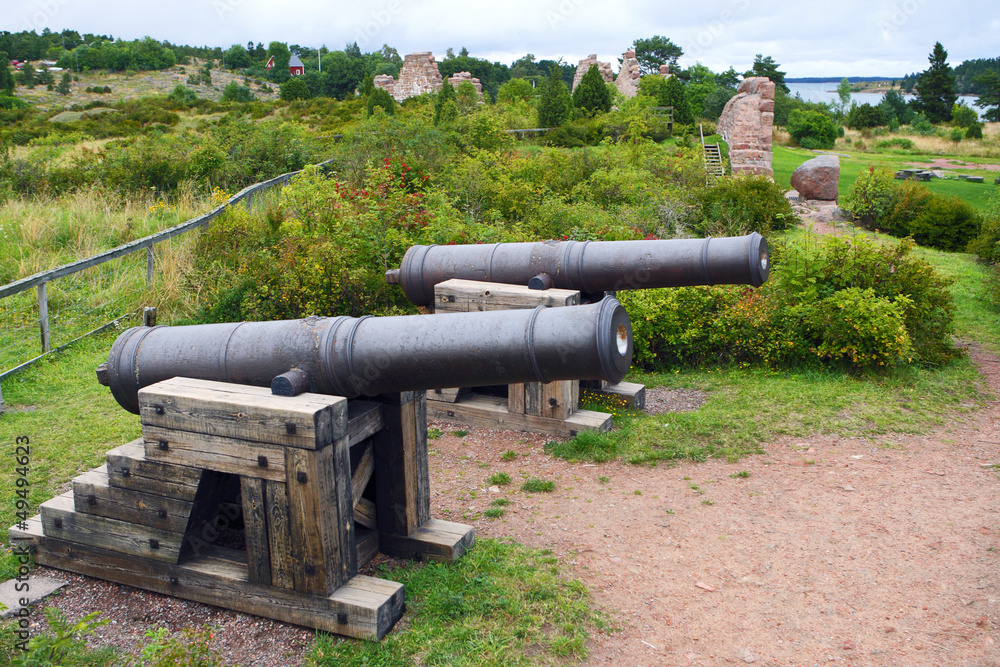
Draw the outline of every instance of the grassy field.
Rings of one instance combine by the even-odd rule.
[[[97,101],[112,102],[142,98],[151,95],[168,95],[176,85],[181,84],[193,90],[199,98],[217,100],[221,99],[223,88],[234,80],[240,85],[244,84],[244,77],[231,71],[213,70],[211,83],[188,84],[188,77],[204,67],[204,62],[194,58],[190,64],[176,66],[160,71],[125,73],[108,73],[101,71],[84,71],[79,74],[79,81],[72,82],[70,93],[64,96],[40,86],[28,90],[20,86],[16,88],[16,96],[41,109],[50,109],[77,104],[82,105]],[[261,82],[251,81],[250,86],[256,98],[262,100],[278,99],[278,89],[275,84],[263,89]],[[96,86],[112,88],[110,93],[87,93],[86,88]],[[53,75],[58,83],[61,73],[54,71]]]
[[[838,190],[841,200],[845,197],[861,171],[871,166],[885,166],[895,171],[900,169],[927,164],[937,159],[954,159],[968,164],[954,170],[944,170],[948,178],[934,179],[924,184],[929,189],[937,193],[957,196],[982,210],[986,210],[989,198],[997,187],[993,181],[1000,175],[1000,171],[987,169],[980,165],[1000,163],[1000,158],[953,158],[936,154],[924,154],[909,152],[905,154],[885,152],[878,153],[851,151],[849,147],[838,147],[831,151],[822,151],[835,153],[839,156],[841,170]],[[774,180],[785,187],[790,187],[791,174],[798,166],[817,155],[816,151],[794,147],[774,145],[773,150]],[[959,174],[984,177],[984,183],[972,183],[958,178]]]

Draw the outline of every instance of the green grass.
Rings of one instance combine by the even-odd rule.
[[[805,437],[819,433],[876,439],[895,434],[921,434],[952,419],[960,419],[983,402],[977,371],[965,359],[939,369],[904,368],[885,376],[857,378],[834,371],[818,370],[780,372],[757,369],[690,370],[662,373],[637,374],[630,379],[653,387],[660,386],[692,388],[706,392],[710,398],[696,411],[620,418],[614,431],[599,438],[605,445],[595,450],[592,436],[579,437],[549,447],[552,454],[573,460],[605,460],[608,452],[635,465],[682,459],[703,460],[713,456],[735,461],[748,454],[761,453],[763,445],[783,436]]]
[[[478,665],[531,665],[562,664],[583,658],[589,631],[607,628],[605,619],[593,611],[586,588],[577,581],[560,578],[556,558],[543,551],[532,550],[516,544],[490,539],[479,539],[474,549],[454,564],[412,564],[375,573],[379,576],[404,583],[407,597],[407,623],[380,642],[360,642],[321,634],[306,657],[308,665],[328,666]]]
[[[40,503],[67,489],[69,481],[78,474],[103,464],[105,452],[140,436],[139,418],[122,409],[113,398],[109,389],[98,384],[95,373],[96,366],[105,360],[115,335],[101,335],[82,341],[65,352],[46,358],[33,367],[3,381],[3,396],[8,411],[2,418],[3,465],[0,469],[0,528],[5,529],[15,523],[16,481],[14,454],[16,437],[28,437],[30,446],[29,499],[36,512]],[[16,562],[8,555],[0,558],[0,581],[9,578]]]
[[[950,159],[947,155],[868,153],[845,150],[840,147],[830,151],[840,156],[840,180],[837,188],[841,202],[862,170],[872,166],[886,166],[894,170],[909,168],[912,163],[924,163],[941,158]],[[976,169],[971,166],[961,168],[955,171],[956,176],[946,179],[935,179],[923,184],[930,190],[937,193],[958,196],[982,211],[986,210],[990,195],[995,188],[993,181],[998,173],[982,169]],[[804,162],[815,157],[817,153],[810,150],[776,145],[773,149],[773,165],[775,182],[790,188],[790,179],[793,171]],[[970,163],[998,163],[1000,159],[958,157],[954,159]],[[971,183],[957,178],[958,173],[984,177],[984,184]]]
[[[542,492],[552,492],[555,488],[555,483],[550,480],[544,480],[532,477],[526,480],[522,485],[521,490],[527,492],[533,493]]]
[[[505,472],[499,472],[490,476],[487,481],[489,485],[507,485],[511,483],[511,478],[509,474]]]

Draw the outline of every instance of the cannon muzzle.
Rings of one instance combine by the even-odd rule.
[[[632,333],[629,318],[618,300],[608,297],[595,304],[573,307],[410,316],[310,318],[299,320],[131,328],[118,336],[111,349],[107,364],[97,371],[100,383],[108,385],[121,406],[138,415],[138,391],[142,387],[177,376],[271,387],[278,394],[296,393],[303,390],[346,397],[446,387],[481,386],[536,381],[603,379],[616,384],[627,374],[632,358]]]
[[[551,287],[576,290],[591,295],[610,291],[703,285],[737,284],[759,286],[767,280],[769,269],[768,244],[761,235],[754,233],[746,236],[726,238],[586,242],[558,241],[442,246],[413,246],[406,252],[399,269],[386,272],[387,283],[401,285],[410,301],[417,305],[432,304],[435,284],[454,278],[529,286],[536,289]]]

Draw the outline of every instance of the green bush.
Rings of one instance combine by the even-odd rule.
[[[867,103],[859,105],[852,105],[847,118],[847,125],[853,129],[870,128],[881,126],[887,123],[883,110],[880,106],[873,106]]]
[[[248,85],[239,85],[236,81],[232,81],[223,88],[222,101],[227,101],[244,103],[253,101],[254,97]]]
[[[386,114],[393,115],[395,112],[395,101],[389,93],[384,89],[380,88],[376,88],[369,97],[366,106],[367,116],[370,117],[374,114],[375,107],[381,108]]]
[[[807,316],[807,329],[818,342],[814,349],[818,357],[830,360],[854,369],[869,370],[881,367],[893,367],[904,361],[911,361],[912,346],[904,321],[904,311],[911,301],[900,294],[893,299],[877,296],[872,288],[850,287],[839,291],[815,304]]]
[[[810,110],[793,109],[788,115],[787,131],[801,147],[813,149],[828,149],[834,146],[837,136],[837,130],[832,118],[822,112]]]
[[[991,194],[987,211],[979,231],[975,238],[969,244],[968,251],[976,254],[979,259],[988,263],[1000,263],[1000,189],[995,189]]]
[[[873,230],[884,217],[893,204],[894,198],[894,173],[886,167],[879,167],[869,166],[868,170],[862,170],[858,177],[852,185],[842,206],[844,210],[850,213],[856,222],[865,229]]]
[[[876,149],[886,149],[899,148],[905,150],[913,149],[914,143],[911,139],[903,137],[894,137],[894,138],[878,142],[875,146]]]
[[[942,195],[932,192],[922,185],[911,181],[904,181],[893,187],[893,202],[879,226],[889,234],[899,237],[912,237],[919,245],[947,251],[964,251],[979,232],[983,219],[975,208],[957,196]]]
[[[781,188],[771,180],[763,176],[741,175],[733,178],[720,179],[701,193],[700,220],[692,226],[691,231],[698,236],[739,236],[755,231],[762,234],[786,229],[797,220]]]
[[[306,82],[300,77],[293,77],[279,85],[279,98],[286,101],[305,100],[311,98],[312,94]]]
[[[830,238],[816,246],[792,241],[772,246],[771,279],[757,290],[744,287],[706,287],[622,292],[619,297],[628,310],[632,323],[636,365],[644,367],[730,363],[775,367],[806,366],[823,361],[859,371],[888,368],[903,363],[941,364],[959,354],[952,343],[954,308],[948,287],[950,282],[937,275],[927,263],[912,256],[913,241],[905,240],[894,246],[881,246],[860,235],[854,241]]]
[[[983,139],[983,126],[978,123],[974,123],[969,125],[965,133],[965,139]]]

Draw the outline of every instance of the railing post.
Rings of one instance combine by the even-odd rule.
[[[154,267],[154,245],[152,244],[147,246],[146,267],[146,280],[148,286],[151,282],[153,277]]]
[[[37,287],[38,303],[39,322],[42,350],[43,354],[50,352],[50,341],[48,311],[47,296],[47,283],[42,283]]]

